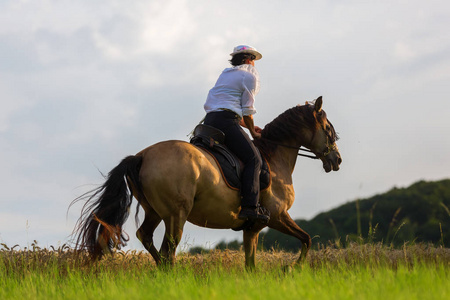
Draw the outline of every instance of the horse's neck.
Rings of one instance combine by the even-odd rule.
[[[270,163],[271,170],[284,177],[281,179],[286,180],[291,182],[292,173],[294,169],[296,163],[298,150],[282,146],[278,146],[272,155]]]
[[[275,205],[279,210],[286,211],[292,206],[295,199],[292,177],[292,173],[294,169],[297,157],[297,153],[296,149],[279,146],[272,154],[270,161],[270,165],[272,177],[271,193],[269,195],[270,201],[279,203]],[[280,211],[271,213],[279,214],[282,212]]]

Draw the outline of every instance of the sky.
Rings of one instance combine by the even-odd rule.
[[[450,177],[450,98],[450,1],[349,1],[246,1],[170,0],[134,1],[0,0],[0,243],[28,248],[35,239],[41,247],[59,246],[67,242],[81,210],[81,203],[67,209],[73,199],[104,182],[101,173],[106,174],[125,157],[159,141],[174,139],[188,140],[187,135],[204,116],[203,105],[207,94],[222,70],[229,66],[228,60],[234,46],[246,43],[257,48],[264,56],[255,64],[260,74],[261,88],[256,100],[255,124],[261,127],[289,108],[323,96],[323,108],[340,136],[338,144],[343,160],[339,172],[325,173],[319,161],[299,157],[293,175],[296,200],[289,213],[295,219],[306,219],[350,201],[383,193],[394,187],[405,187],[419,180],[438,180]],[[211,249],[220,241],[242,240],[240,232],[205,229],[188,224],[185,229],[179,251],[195,245]],[[130,216],[124,228],[130,236],[129,249],[143,249],[135,234],[134,218]],[[160,241],[163,231],[161,226],[157,231],[156,242]]]

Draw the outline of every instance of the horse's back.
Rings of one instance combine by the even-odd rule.
[[[201,171],[209,162],[203,153],[188,143],[181,141],[171,140],[155,144],[143,150],[137,154],[143,157],[142,166],[140,172],[140,177],[141,183],[145,186],[147,180],[149,185],[174,183],[194,185],[200,176]]]

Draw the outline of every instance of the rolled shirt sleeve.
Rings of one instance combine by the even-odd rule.
[[[256,113],[256,110],[254,106],[255,98],[256,95],[259,91],[259,81],[256,75],[247,71],[243,77],[243,91],[241,100],[242,114],[244,116],[252,115]]]

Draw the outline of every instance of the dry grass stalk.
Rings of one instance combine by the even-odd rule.
[[[100,272],[109,272],[113,273],[126,271],[137,272],[158,271],[158,269],[149,253],[138,251],[116,251],[115,255],[107,256],[96,263],[92,263],[88,256],[87,252],[79,252],[66,245],[56,248],[52,247],[48,249],[39,247],[34,242],[31,249],[20,249],[16,246],[11,248],[1,243],[0,256],[0,269],[4,269],[5,275],[13,274],[23,276],[35,272],[46,272],[51,271],[63,276],[71,272],[82,272],[92,274]],[[334,268],[361,266],[370,268],[385,267],[393,269],[397,269],[400,265],[410,267],[420,264],[431,266],[439,266],[450,267],[450,249],[425,245],[405,245],[400,249],[395,249],[378,244],[365,244],[361,245],[355,243],[346,248],[337,248],[330,246],[324,247],[318,250],[311,250],[307,259],[307,264],[311,269]],[[208,253],[192,255],[187,253],[180,253],[177,257],[176,268],[188,269],[200,274],[213,270],[218,270],[234,272],[244,272],[244,251],[232,250],[215,250]],[[290,265],[295,261],[297,254],[280,251],[259,251],[257,254],[258,270],[265,271],[276,269],[284,265]]]

